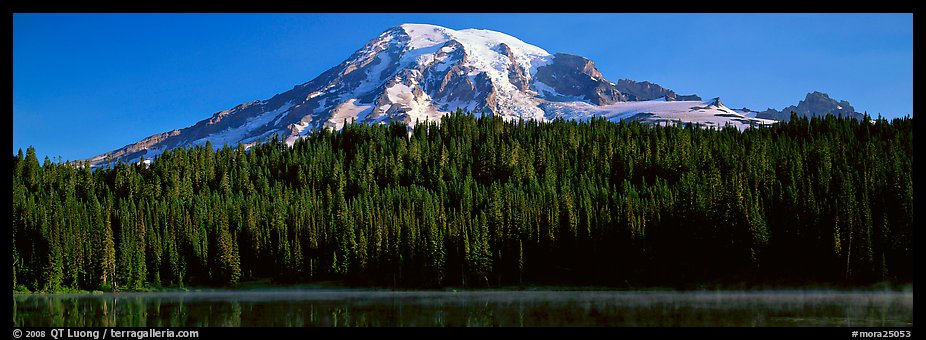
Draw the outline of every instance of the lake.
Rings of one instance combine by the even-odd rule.
[[[260,326],[602,326],[913,326],[913,291],[858,292],[854,291],[692,291],[688,292],[650,291],[397,291],[334,289],[280,289],[273,290],[168,292],[146,293],[13,295],[13,327],[128,326],[135,327]]]

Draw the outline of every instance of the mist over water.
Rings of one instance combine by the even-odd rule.
[[[217,291],[62,295],[13,295],[13,327],[51,326],[56,327],[92,326],[169,327],[216,326],[545,326],[907,326],[913,326],[913,292],[781,291],[746,292],[742,291],[647,292],[606,291],[387,291],[365,290],[282,290],[259,291]]]

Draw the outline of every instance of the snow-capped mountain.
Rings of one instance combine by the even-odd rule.
[[[773,120],[750,117],[725,107],[718,98],[706,101],[695,95],[682,96],[653,83],[623,80],[613,83],[604,78],[592,61],[581,56],[559,53],[553,54],[500,32],[476,29],[454,30],[433,25],[403,24],[386,31],[370,41],[346,60],[310,81],[266,100],[252,101],[214,114],[190,127],[152,136],[139,142],[89,159],[91,164],[122,159],[128,161],[148,160],[170,148],[201,145],[209,141],[215,146],[257,143],[275,134],[284,136],[289,144],[319,128],[341,129],[346,122],[381,123],[400,121],[412,127],[419,122],[432,121],[439,122],[442,116],[459,108],[476,113],[493,114],[510,120],[531,119],[544,121],[559,118],[582,120],[600,116],[613,120],[634,119],[655,123],[675,121],[700,123],[709,126],[733,125],[741,130],[754,125],[771,124]]]

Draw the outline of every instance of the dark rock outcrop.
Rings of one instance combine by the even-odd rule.
[[[673,91],[656,84],[646,81],[639,82],[626,79],[620,79],[615,85],[616,89],[622,93],[626,101],[646,101],[664,98],[668,101],[701,101],[702,99],[696,95],[678,95]]]
[[[605,105],[617,102],[624,101],[620,91],[616,89],[614,85],[605,80],[592,61],[580,56],[558,53],[550,64],[538,68],[533,80],[541,82],[563,95],[576,97],[596,105]]]
[[[805,99],[800,101],[796,106],[792,105],[780,110],[769,109],[756,115],[757,118],[770,119],[782,121],[790,121],[792,111],[799,117],[808,117],[823,116],[828,114],[832,114],[838,116],[855,118],[860,120],[864,118],[864,115],[855,111],[848,101],[843,100],[838,102],[830,97],[826,94],[818,91],[814,91],[806,95]]]
[[[529,88],[529,83],[526,70],[518,63],[516,61],[515,56],[511,49],[508,45],[501,43],[498,48],[500,53],[508,57],[509,61],[508,74],[509,82],[513,85],[520,91],[527,91]]]

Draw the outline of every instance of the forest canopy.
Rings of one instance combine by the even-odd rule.
[[[269,278],[280,284],[336,280],[352,284],[395,287],[491,287],[534,284],[600,285],[621,288],[655,286],[691,287],[696,284],[742,282],[752,285],[826,283],[849,286],[882,281],[913,282],[913,118],[867,120],[793,117],[790,122],[739,131],[734,128],[706,129],[688,125],[654,126],[633,122],[587,121],[509,122],[490,116],[478,117],[458,111],[435,124],[346,125],[342,131],[319,130],[290,147],[277,138],[247,149],[243,146],[215,148],[211,145],[166,151],[150,164],[120,164],[95,170],[68,163],[39,162],[32,147],[13,156],[12,243],[13,285],[34,291],[196,286],[232,286],[242,281]]]

